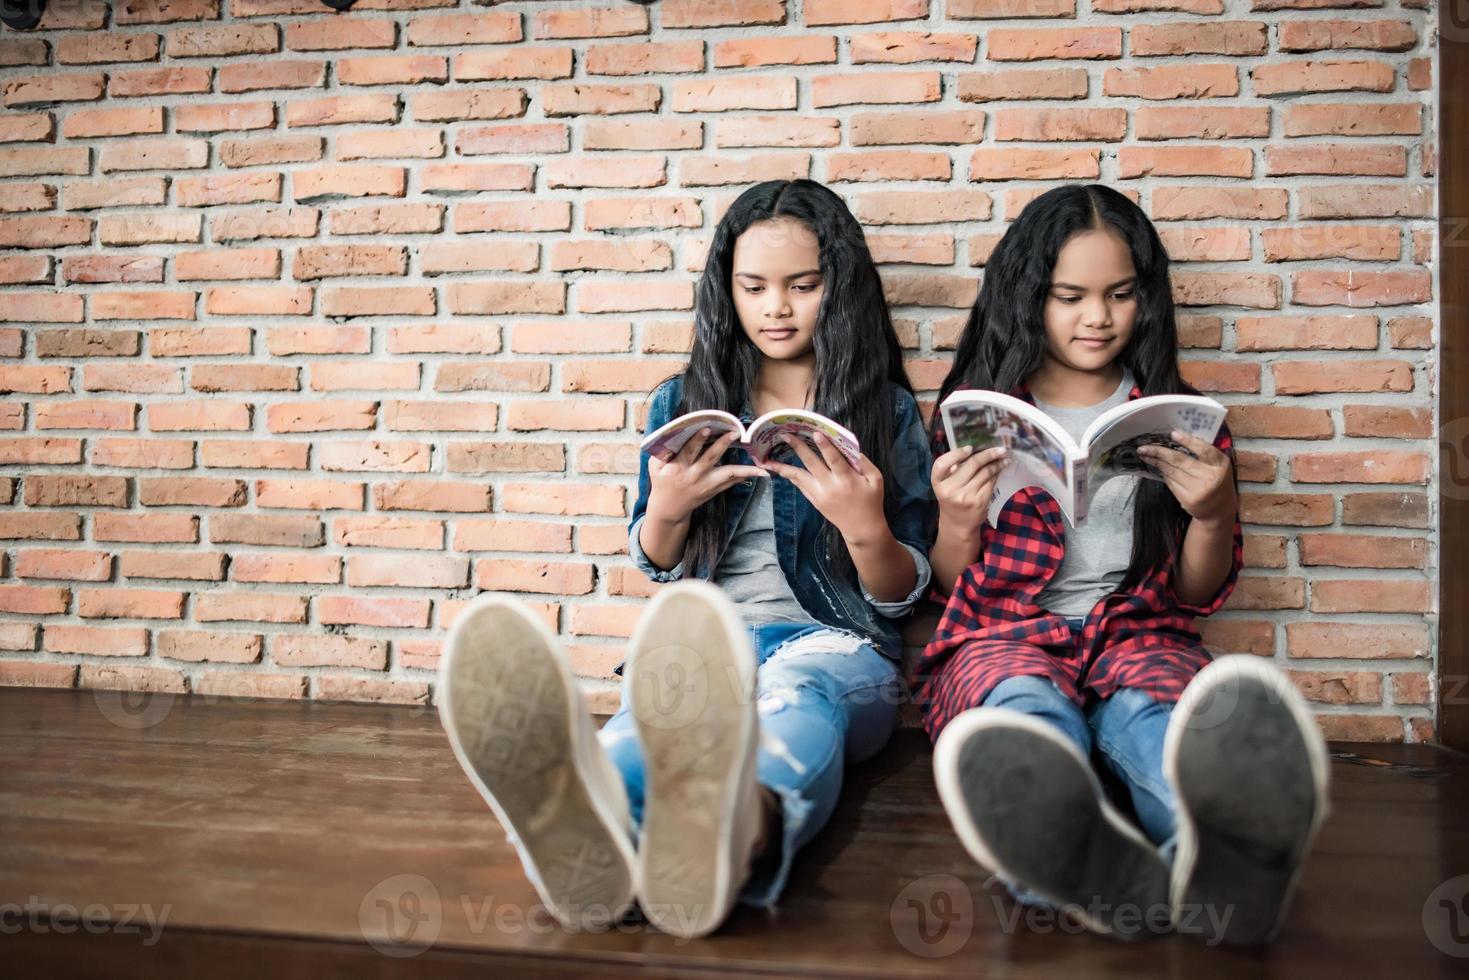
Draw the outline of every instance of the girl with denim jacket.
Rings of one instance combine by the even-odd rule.
[[[1326,776],[1323,740],[1302,700],[1283,673],[1256,657],[1229,657],[1212,663],[1192,620],[1217,610],[1231,592],[1243,560],[1230,433],[1224,426],[1212,445],[1177,432],[1182,449],[1146,445],[1139,452],[1162,480],[1117,476],[1100,487],[1082,528],[1065,527],[1057,501],[1038,487],[1017,492],[990,525],[986,514],[1006,451],[950,449],[936,423],[933,484],[941,515],[931,563],[947,609],[919,664],[926,729],[936,741],[935,770],[943,803],[965,847],[1024,900],[1060,904],[1097,932],[1130,938],[1177,929],[1216,942],[1253,943],[1268,940],[1279,926],[1311,838],[1324,813]],[[1104,185],[1058,187],[1028,204],[986,263],[984,281],[940,397],[964,387],[1003,391],[1032,402],[1080,438],[1090,421],[1115,405],[1144,395],[1196,393],[1180,377],[1168,258],[1156,231],[1138,206]],[[1093,755],[1138,820],[1128,820],[1104,798]]]
[[[785,439],[790,454],[757,465],[730,434],[701,431],[673,456],[641,460],[627,547],[635,565],[663,587],[642,615],[623,667],[623,705],[597,735],[578,706],[564,653],[532,615],[495,597],[457,620],[441,672],[441,711],[459,759],[509,829],[529,876],[560,921],[580,927],[614,921],[635,897],[654,926],[684,938],[718,929],[737,901],[770,908],[786,884],[793,857],[830,818],[846,765],[868,758],[887,743],[903,696],[898,623],[930,586],[931,502],[929,446],[865,236],[841,198],[818,182],[768,181],[743,192],[718,223],[698,288],[695,337],[687,370],[653,392],[646,425],[649,432],[690,411],[718,408],[748,421],[776,408],[814,409],[857,435],[862,455],[851,464],[828,439]],[[534,749],[521,721],[485,739],[485,716],[504,700],[493,690],[495,677],[510,677],[531,697],[521,716],[542,722]]]

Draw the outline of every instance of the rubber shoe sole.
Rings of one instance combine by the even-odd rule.
[[[1004,708],[978,708],[965,712],[944,728],[935,747],[934,766],[940,797],[959,838],[972,857],[1016,887],[1035,894],[1072,915],[1093,932],[1129,940],[1146,938],[1169,931],[1168,869],[1156,847],[1106,800],[1096,776],[1078,748],[1047,722]]]
[[[625,801],[609,800],[590,785],[587,776],[597,762],[590,754],[600,751],[580,696],[559,644],[543,623],[520,603],[496,595],[478,598],[458,617],[445,644],[438,682],[439,713],[457,760],[506,830],[533,885],[550,912],[569,930],[603,931],[620,919],[633,902],[633,860]]]
[[[631,708],[646,759],[646,785],[635,882],[642,912],[658,929],[682,938],[702,937],[720,926],[731,911],[749,864],[758,796],[754,768],[758,729],[754,703],[756,655],[735,608],[713,585],[690,581],[662,589],[646,610],[633,637],[627,663]]]
[[[1164,748],[1164,773],[1178,797],[1178,840],[1171,891],[1175,929],[1214,944],[1254,945],[1272,940],[1282,924],[1305,857],[1327,810],[1328,765],[1324,741],[1305,703],[1287,677],[1272,666],[1247,655],[1216,659],[1191,682],[1173,713]]]

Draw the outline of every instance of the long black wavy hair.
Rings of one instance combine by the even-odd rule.
[[[1177,329],[1169,273],[1169,257],[1152,223],[1137,205],[1120,193],[1101,184],[1061,186],[1032,200],[1002,237],[985,265],[982,287],[959,342],[953,364],[940,390],[940,402],[959,386],[1011,393],[1040,367],[1047,351],[1044,312],[1059,251],[1076,234],[1103,229],[1116,235],[1128,246],[1136,273],[1136,313],[1131,339],[1118,358],[1131,372],[1143,395],[1199,393],[1181,379],[1178,364]],[[1190,518],[1162,481],[1140,480],[1134,503],[1134,530],[1130,562],[1121,588],[1134,585],[1178,550]],[[934,432],[942,427],[941,413],[934,412]]]
[[[696,294],[695,335],[677,414],[714,408],[739,415],[751,399],[763,356],[741,327],[732,294],[732,265],[735,242],[753,225],[775,219],[794,219],[810,230],[817,238],[824,289],[813,337],[816,363],[813,410],[840,422],[857,436],[863,451],[883,474],[887,507],[891,509],[897,484],[892,471],[891,448],[896,435],[889,383],[912,393],[878,273],[859,223],[838,195],[820,183],[803,179],[765,181],[745,191],[734,201],[716,228]],[[722,493],[698,508],[692,516],[684,553],[687,568],[712,570],[724,544],[728,506]],[[853,568],[841,534],[827,527],[828,553],[834,568],[848,575]]]

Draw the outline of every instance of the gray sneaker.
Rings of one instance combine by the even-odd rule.
[[[1094,771],[1079,749],[1050,723],[1010,709],[981,707],[966,711],[944,727],[934,749],[934,770],[940,798],[961,842],[974,859],[1013,886],[1071,914],[1093,932],[1123,939],[1139,939],[1169,931],[1168,868],[1156,847],[1107,801]]]
[[[551,913],[568,929],[602,931],[618,921],[633,904],[633,860],[630,811],[623,781],[602,748],[562,647],[546,626],[523,602],[487,593],[472,601],[455,622],[445,642],[437,689],[439,715],[458,762],[500,822],[521,859],[525,873]]]
[[[1172,876],[1171,897],[1176,931],[1201,937],[1208,943],[1255,944],[1271,941],[1281,926],[1304,860],[1327,809],[1328,764],[1324,740],[1306,704],[1287,677],[1271,664],[1253,656],[1228,656],[1214,661],[1192,680],[1172,714],[1164,745],[1163,771],[1178,799],[1177,849]]]
[[[696,938],[717,929],[730,913],[749,870],[760,823],[760,800],[756,772],[758,725],[755,703],[756,653],[735,607],[717,587],[692,579],[663,588],[646,609],[633,636],[626,667],[631,709],[646,757],[646,785],[636,878],[637,897],[645,915],[658,929],[683,938]]]

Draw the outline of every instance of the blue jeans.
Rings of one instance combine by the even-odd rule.
[[[760,732],[757,766],[757,780],[774,794],[779,804],[778,824],[740,893],[741,902],[771,908],[786,884],[794,855],[817,834],[833,813],[840,791],[844,766],[868,759],[884,746],[895,728],[904,686],[895,664],[858,635],[815,624],[777,623],[748,626],[759,660],[756,701]],[[644,757],[629,706],[628,679],[624,678],[622,706],[600,731],[600,740],[625,781],[635,828],[640,827],[646,782]]]

